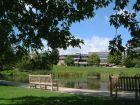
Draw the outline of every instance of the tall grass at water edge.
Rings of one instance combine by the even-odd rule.
[[[83,78],[87,78],[88,74],[89,76],[93,76],[100,75],[101,76],[101,80],[107,80],[109,76],[110,75],[114,75],[129,76],[140,75],[140,68],[117,68],[101,67],[82,67],[66,66],[54,66],[53,71],[51,71],[55,74],[60,76],[61,77],[68,77],[72,75],[72,77],[79,77],[81,76]]]
[[[10,76],[19,77],[23,79],[23,82],[25,78],[26,80],[24,81],[28,81],[28,75],[31,74],[45,74],[43,75],[51,73],[55,74],[56,78],[63,79],[72,79],[70,80],[75,79],[73,80],[78,79],[87,79],[87,76],[95,76],[99,75],[101,76],[101,80],[108,80],[109,75],[118,75],[129,76],[140,75],[140,68],[115,68],[99,67],[83,67],[67,66],[54,66],[52,71],[42,70],[34,70],[30,71],[18,70],[9,70],[1,71],[0,74],[2,74],[4,76]]]

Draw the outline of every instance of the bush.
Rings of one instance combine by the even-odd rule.
[[[93,54],[89,56],[87,61],[88,63],[88,65],[94,65],[99,66],[100,62],[100,58],[97,54]]]
[[[121,64],[122,56],[122,55],[115,52],[116,53],[111,54],[111,52],[108,56],[108,61],[109,63],[113,63],[113,64],[117,65]]]
[[[31,61],[30,56],[23,56],[21,60],[16,64],[16,68],[28,70],[34,69],[33,68]]]
[[[138,59],[134,59],[135,67],[140,68],[140,58],[136,58]]]
[[[67,56],[64,61],[67,66],[73,66],[74,64],[74,60],[72,56]]]
[[[22,70],[34,70],[36,69],[45,70],[43,69],[47,70],[51,70],[53,66],[54,65],[50,63],[52,62],[50,62],[48,54],[44,53],[39,55],[34,55],[34,59],[33,57],[32,60],[30,56],[24,56],[21,61],[19,61],[16,65],[16,67]]]
[[[3,66],[3,69],[6,70],[13,70],[14,69],[14,65],[12,64],[7,64]]]
[[[128,67],[126,68],[133,67],[135,66],[135,64],[132,58],[128,57],[126,57],[123,61],[124,66]]]

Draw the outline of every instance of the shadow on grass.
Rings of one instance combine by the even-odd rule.
[[[140,101],[128,100],[121,100],[117,99],[117,100],[112,98],[106,97],[95,97],[81,96],[77,96],[73,95],[75,96],[58,97],[41,97],[29,96],[16,98],[6,99],[0,99],[0,101],[4,101],[7,103],[4,103],[0,104],[1,105],[140,105]]]

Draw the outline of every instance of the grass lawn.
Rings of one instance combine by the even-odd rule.
[[[110,97],[94,97],[86,96],[74,95],[61,93],[48,91],[44,90],[32,89],[27,89],[18,87],[4,86],[0,86],[0,105],[140,105],[140,101],[129,100],[115,99],[114,99]]]

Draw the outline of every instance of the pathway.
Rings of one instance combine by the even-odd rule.
[[[94,96],[98,97],[103,96],[110,96],[110,91],[102,91],[94,90],[80,89],[68,88],[60,87],[59,90],[59,92],[64,93],[77,94],[81,95]],[[135,97],[135,96],[134,92],[118,92],[118,98],[125,98],[134,99]]]

